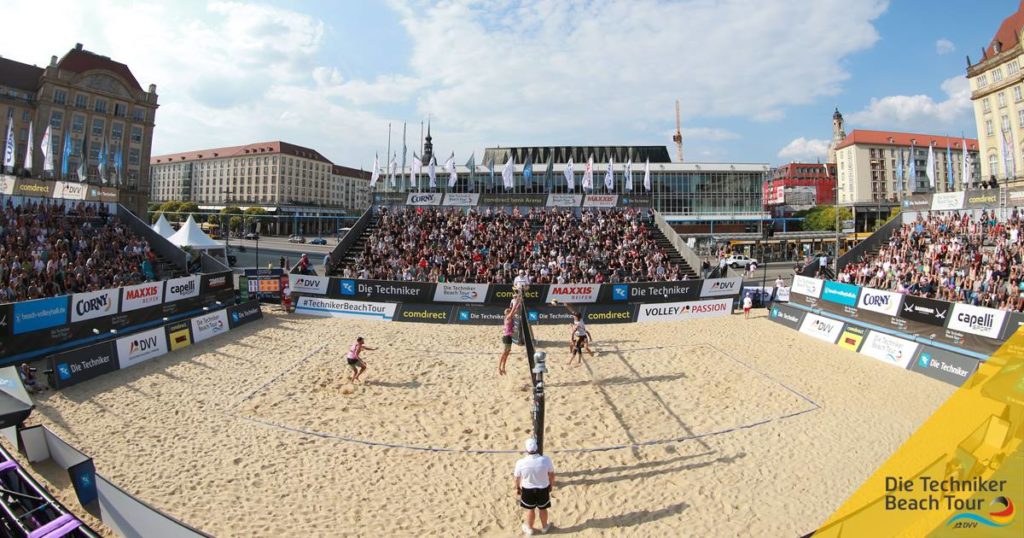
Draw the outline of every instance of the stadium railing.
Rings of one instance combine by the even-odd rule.
[[[862,256],[877,250],[881,245],[888,241],[896,229],[897,229],[903,224],[901,215],[897,214],[889,219],[886,223],[868,237],[839,257],[838,262],[838,268],[841,272],[848,264],[858,262]]]
[[[672,244],[694,272],[700,275],[701,265],[700,258],[671,226],[660,212],[654,211],[654,222],[657,227]]]
[[[187,271],[186,253],[176,246],[172,244],[166,239],[122,205],[117,204],[117,213],[127,225],[132,232],[144,238],[148,243],[150,248],[166,260],[174,264],[182,271]]]

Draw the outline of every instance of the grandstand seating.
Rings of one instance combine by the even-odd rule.
[[[505,208],[463,210],[459,208],[407,207],[377,208],[370,224],[331,269],[331,275],[388,280],[400,280],[511,283],[520,268],[527,269],[533,282],[618,282],[692,279],[699,277],[652,221],[653,212],[631,208],[587,209],[541,208],[521,213]]]

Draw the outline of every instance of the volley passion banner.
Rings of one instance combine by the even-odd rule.
[[[730,297],[725,299],[718,299],[689,302],[656,304],[650,305],[646,304],[640,305],[637,318],[637,322],[658,321],[671,321],[706,318],[724,316],[731,314],[733,301]]]

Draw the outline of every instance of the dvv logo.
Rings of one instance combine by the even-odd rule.
[[[613,285],[612,292],[612,296],[613,300],[620,301],[627,300],[629,296],[629,284],[619,284]]]
[[[340,280],[340,291],[341,295],[346,296],[354,296],[356,293],[356,286],[353,280],[342,279],[344,280]]]
[[[1011,500],[1004,496],[998,496],[992,500],[989,504],[995,507],[994,511],[989,512],[987,517],[972,513],[960,513],[953,516],[947,521],[947,527],[963,529],[968,528],[976,528],[979,524],[990,527],[1006,527],[1013,521],[1015,514],[1014,506]]]
[[[57,365],[57,370],[60,380],[65,381],[71,378],[72,374],[69,365],[66,363],[61,363]]]
[[[144,353],[157,347],[157,339],[155,335],[147,338],[132,340],[129,350],[131,354]]]
[[[931,357],[930,353],[924,352],[920,355],[918,363],[920,367],[925,368],[929,367],[931,361]]]

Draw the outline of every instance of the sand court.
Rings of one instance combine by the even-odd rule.
[[[506,377],[497,376],[498,327],[390,323],[268,314],[266,320],[155,360],[40,397],[38,418],[94,458],[98,469],[152,504],[217,536],[288,534],[469,535],[507,536],[518,531],[519,511],[514,504],[510,472],[523,438],[529,435],[531,400],[524,350],[514,346]],[[631,532],[642,535],[765,533],[790,536],[811,531],[951,392],[952,387],[777,327],[765,317],[745,321],[739,318],[592,327],[597,355],[578,368],[568,368],[568,326],[534,326],[537,348],[549,353],[546,444],[559,472],[552,515],[559,532],[599,535]],[[364,384],[350,385],[343,354],[358,334],[379,350],[364,353],[369,367]]]

